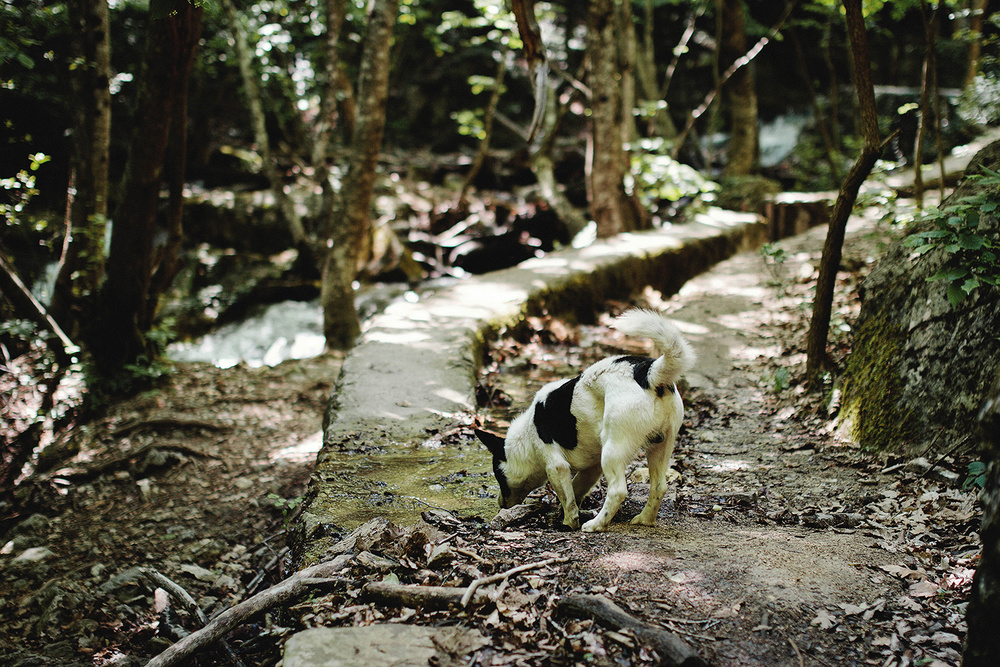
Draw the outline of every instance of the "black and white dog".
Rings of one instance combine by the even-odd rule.
[[[695,354],[675,326],[660,313],[635,308],[618,317],[613,326],[628,336],[652,339],[659,357],[614,356],[595,363],[577,377],[549,383],[538,391],[530,407],[513,421],[505,439],[482,430],[475,432],[492,454],[494,472],[500,487],[499,505],[506,509],[521,503],[530,492],[549,480],[564,511],[563,525],[570,529],[580,528],[579,504],[603,474],[607,480],[607,496],[599,514],[582,525],[583,532],[604,531],[627,495],[626,468],[642,448],[646,450],[651,486],[647,504],[631,524],[654,525],[666,487],[666,473],[683,416],[683,403],[675,383],[695,362]]]

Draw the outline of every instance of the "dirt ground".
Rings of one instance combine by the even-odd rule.
[[[822,232],[816,230],[782,243],[784,261],[766,261],[757,252],[740,256],[691,282],[669,300],[648,290],[639,302],[662,309],[678,321],[701,357],[685,391],[686,415],[673,466],[678,473],[655,528],[630,527],[625,520],[641,508],[645,495],[641,461],[635,464],[630,498],[607,534],[557,533],[554,495],[538,493],[523,515],[495,524],[431,512],[416,529],[392,528],[366,546],[346,577],[284,611],[261,615],[188,664],[275,664],[281,640],[300,628],[398,623],[469,626],[487,638],[471,656],[443,664],[659,664],[635,631],[616,629],[559,611],[559,599],[576,592],[605,596],[643,623],[674,633],[714,666],[879,665],[959,665],[965,600],[978,554],[976,491],[962,491],[965,462],[945,458],[930,470],[910,461],[868,455],[838,440],[831,427],[836,405],[835,385],[821,399],[801,390],[805,336]],[[182,366],[159,390],[113,407],[104,418],[74,434],[80,452],[32,488],[36,513],[19,517],[0,545],[0,665],[140,664],[201,623],[155,575],[166,577],[191,594],[208,619],[290,574],[285,530],[303,493],[319,441],[320,418],[341,362],[334,355],[261,369]],[[543,381],[577,373],[589,363],[620,350],[643,351],[608,329],[606,317],[596,326],[573,326],[559,320],[535,320],[533,333],[499,342],[482,379],[483,394],[519,409]],[[490,590],[489,602],[460,611],[388,603],[365,596],[362,586],[370,581],[457,586],[528,563],[543,563],[535,570],[505,578]],[[832,346],[834,360],[843,361],[857,309],[856,286],[878,254],[883,237],[869,225],[851,231],[839,283]],[[498,406],[488,411],[491,425],[502,429],[510,411]],[[594,511],[603,499],[598,490],[583,506]],[[472,433],[450,433],[465,442]]]

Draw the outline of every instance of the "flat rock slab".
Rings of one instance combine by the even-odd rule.
[[[392,624],[377,624],[372,626],[340,628],[316,628],[297,633],[286,642],[283,667],[426,667],[429,663],[444,666],[463,664],[462,658],[487,644],[487,640],[479,631],[453,627],[433,628]]]

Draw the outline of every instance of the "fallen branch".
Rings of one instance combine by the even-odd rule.
[[[203,420],[166,415],[128,423],[116,429],[111,433],[111,437],[121,437],[139,430],[169,428],[196,428],[214,431],[224,431],[231,430],[232,426]]]
[[[32,321],[39,326],[49,331],[53,336],[45,338],[46,344],[55,355],[60,364],[67,364],[80,352],[79,348],[67,335],[58,324],[32,294],[18,276],[12,264],[8,262],[4,256],[0,254],[0,294],[5,295],[13,306],[16,314]]]
[[[461,606],[465,607],[472,598],[480,586],[486,585],[501,580],[518,573],[547,566],[551,564],[568,562],[569,558],[563,557],[557,557],[515,567],[504,572],[484,577],[479,578],[470,583],[461,599]]]
[[[218,459],[219,457],[180,443],[151,442],[143,445],[135,449],[106,461],[84,468],[60,468],[46,475],[45,479],[54,478],[61,478],[78,482],[92,479],[107,473],[124,467],[130,462],[154,450],[176,451],[196,456],[213,459]]]
[[[208,625],[209,620],[201,608],[187,590],[161,573],[150,568],[143,568],[143,574],[153,586],[161,589],[177,601],[186,609],[196,617],[201,627]],[[241,666],[244,665],[236,653],[225,639],[221,639],[220,643],[234,665]]]
[[[446,609],[451,607],[466,606],[464,599],[464,594],[468,590],[456,587],[429,586],[396,584],[388,582],[371,582],[362,587],[362,596],[375,599],[383,603],[426,609]],[[475,598],[475,603],[480,604],[489,601],[489,596],[484,593],[479,593]]]
[[[209,624],[174,644],[148,662],[145,667],[168,667],[182,663],[197,652],[220,639],[233,629],[255,615],[281,604],[301,595],[312,586],[325,583],[329,577],[347,568],[354,556],[344,554],[330,561],[318,564],[300,571],[288,578],[241,603],[230,608],[212,620]]]
[[[632,616],[605,597],[596,595],[573,594],[561,599],[557,606],[560,611],[573,615],[591,617],[603,624],[615,629],[628,629],[641,641],[653,648],[660,656],[664,664],[673,667],[709,667],[710,664],[695,653],[688,644],[674,634],[648,624]]]

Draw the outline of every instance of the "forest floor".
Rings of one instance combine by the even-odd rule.
[[[962,491],[966,462],[947,457],[932,464],[869,455],[839,440],[831,425],[837,397],[833,385],[822,399],[801,389],[805,337],[822,238],[820,229],[780,243],[784,255],[742,254],[689,283],[669,300],[648,289],[638,302],[662,309],[679,322],[702,358],[685,392],[686,414],[673,465],[677,473],[655,528],[631,527],[625,522],[645,501],[641,461],[635,464],[629,499],[607,534],[557,533],[555,497],[544,491],[519,513],[492,524],[430,511],[413,527],[383,526],[365,542],[330,548],[366,553],[351,562],[349,578],[329,580],[302,603],[254,619],[229,635],[228,648],[215,646],[188,664],[274,664],[282,640],[300,628],[378,624],[460,625],[479,637],[462,645],[474,664],[659,665],[640,631],[607,627],[558,606],[575,593],[606,597],[649,626],[670,631],[715,666],[959,665],[965,601],[979,554],[976,490]],[[341,362],[335,355],[259,369],[183,365],[157,390],[118,405],[74,435],[80,452],[35,491],[46,502],[44,512],[24,517],[0,542],[0,665],[140,664],[200,624],[161,575],[189,592],[208,618],[287,576],[286,528],[305,489],[319,442],[320,419]],[[622,348],[642,352],[609,329],[606,316],[595,326],[578,326],[555,319],[532,320],[534,334],[497,342],[482,380],[483,393],[496,398],[487,423],[502,429],[510,411],[523,406],[544,381],[579,373],[586,365]],[[858,309],[857,286],[879,255],[887,234],[866,223],[850,233],[838,282],[831,353],[842,365]],[[457,586],[525,564],[538,567],[504,579],[464,611],[382,602],[361,588],[370,581]],[[471,664],[454,646],[454,655],[436,664]],[[583,504],[586,512],[600,506],[599,489]],[[470,447],[471,430],[447,434]]]

